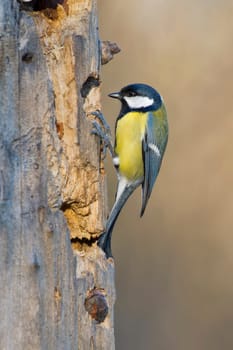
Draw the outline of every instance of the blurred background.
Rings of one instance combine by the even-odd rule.
[[[99,24],[101,39],[116,41],[122,50],[110,63],[102,67],[102,93],[103,111],[113,130],[120,106],[119,102],[106,97],[108,93],[117,91],[125,85],[135,82],[145,82],[155,87],[163,96],[166,104],[170,127],[170,138],[160,173],[144,216],[140,219],[141,194],[139,189],[129,200],[118,220],[113,235],[113,250],[115,259],[117,298],[115,312],[116,349],[129,350],[208,350],[233,349],[233,140],[233,0],[146,0],[142,1],[128,0],[109,1],[99,0]],[[111,161],[107,160],[109,209],[114,201],[116,178]]]

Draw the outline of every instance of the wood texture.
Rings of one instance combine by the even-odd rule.
[[[90,133],[92,128],[90,112],[100,107],[99,76],[100,55],[98,34],[96,1],[68,1],[56,9],[39,12],[19,11],[19,4],[15,1],[3,0],[0,4],[0,194],[0,314],[0,349],[62,349],[107,349],[114,349],[113,308],[115,298],[113,261],[107,261],[96,244],[96,238],[103,229],[106,212],[106,189],[104,171],[100,156],[99,140]],[[107,306],[107,317],[93,319],[85,302],[96,289]]]

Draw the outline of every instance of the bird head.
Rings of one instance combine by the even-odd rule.
[[[115,98],[121,101],[123,108],[127,108],[129,110],[156,110],[160,108],[162,104],[162,99],[159,93],[155,89],[150,86],[145,84],[141,84],[137,83],[138,84],[131,84],[124,87],[118,92],[116,92],[109,94],[109,97]]]

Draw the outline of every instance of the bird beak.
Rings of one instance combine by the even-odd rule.
[[[121,96],[119,92],[113,92],[115,93],[110,93],[108,96],[112,98],[119,99],[121,98]]]

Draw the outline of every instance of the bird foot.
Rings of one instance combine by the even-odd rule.
[[[97,111],[93,111],[91,114],[97,118],[101,123],[103,127],[103,128],[106,133],[111,135],[111,131],[110,127],[105,118],[100,110],[95,110]]]
[[[91,134],[93,134],[99,137],[101,142],[102,151],[103,159],[106,157],[107,150],[108,148],[110,152],[113,156],[114,153],[112,144],[111,139],[111,131],[109,126],[102,113],[98,110],[91,113],[93,115],[101,122],[101,124],[95,120],[92,122],[93,126],[93,128]]]

